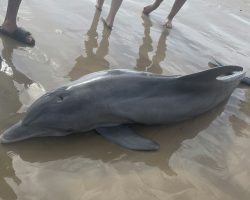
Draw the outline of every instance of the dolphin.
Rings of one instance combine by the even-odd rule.
[[[193,118],[206,112],[214,108],[224,101],[228,99],[234,90],[245,77],[245,73],[242,67],[236,66],[223,66],[188,75],[180,76],[164,76],[151,73],[126,70],[110,70],[97,72],[86,75],[77,80],[45,94],[36,100],[29,108],[23,119],[5,131],[0,137],[0,143],[7,143],[15,142],[34,137],[53,136],[63,136],[80,132],[86,132],[94,129],[101,135],[112,142],[133,150],[159,150],[159,144],[149,139],[142,137],[129,128],[129,124],[135,124],[156,125],[174,123]]]

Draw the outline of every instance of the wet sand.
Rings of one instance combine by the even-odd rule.
[[[149,17],[141,15],[142,7],[152,1],[125,1],[118,13],[112,32],[105,29],[99,17],[107,16],[109,1],[105,3],[102,13],[95,11],[95,0],[80,1],[52,0],[35,1],[31,0],[24,0],[21,6],[19,17],[19,23],[33,34],[36,39],[36,46],[32,48],[23,46],[5,37],[0,37],[0,54],[4,60],[0,67],[0,133],[20,119],[27,108],[37,97],[54,88],[89,73],[101,70],[122,68],[153,72],[167,75],[192,73],[210,68],[208,64],[213,57],[226,64],[234,64],[243,66],[250,77],[250,4],[248,0],[232,1],[234,0],[188,1],[175,20],[173,30],[165,30],[162,25],[169,11],[172,1],[167,1]],[[0,200],[45,200],[56,199],[65,200],[115,199],[124,200],[169,199],[246,200],[250,199],[250,89],[244,86],[237,88],[227,102],[208,113],[189,121],[172,125],[151,127],[139,126],[134,127],[138,132],[160,143],[161,149],[157,152],[135,152],[124,149],[107,141],[93,132],[60,138],[47,138],[33,139],[10,145],[0,145]],[[0,21],[4,20],[6,1],[0,1]]]

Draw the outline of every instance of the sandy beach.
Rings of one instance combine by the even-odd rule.
[[[142,14],[142,8],[152,0],[124,1],[116,17],[112,32],[106,28],[101,20],[108,12],[110,1],[105,2],[102,12],[95,9],[95,0],[45,0],[41,1],[31,0],[23,0],[18,14],[18,23],[30,31],[36,40],[36,47],[28,47],[0,35],[0,55],[3,59],[0,69],[0,134],[6,129],[19,120],[34,100],[48,91],[92,72],[110,69],[127,69],[152,72],[167,75],[183,75],[209,69],[209,64],[214,58],[225,64],[242,66],[250,78],[250,0],[212,0],[208,1],[202,0],[187,1],[183,8],[173,21],[173,29],[169,30],[162,26],[174,1],[166,1],[154,12],[149,17]],[[240,86],[233,93],[228,101],[210,112],[191,120],[167,126],[134,126],[137,132],[156,141],[162,146],[158,152],[137,152],[127,150],[105,140],[94,132],[69,136],[61,138],[45,138],[33,139],[8,145],[0,145],[0,200],[49,200],[53,199],[68,200],[156,200],[192,200],[196,199],[209,200],[248,200],[250,196],[250,89],[246,86]],[[7,1],[0,1],[0,23],[4,20]]]

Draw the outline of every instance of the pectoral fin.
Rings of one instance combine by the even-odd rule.
[[[119,125],[121,126],[109,127],[101,127],[96,129],[97,132],[104,137],[112,142],[127,148],[129,149],[136,150],[147,151],[158,150],[159,148],[159,144],[149,139],[144,138],[136,134],[133,130],[128,127],[124,125]]]

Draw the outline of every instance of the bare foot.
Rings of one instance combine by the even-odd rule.
[[[96,2],[96,6],[95,6],[98,10],[102,10],[102,5],[103,7],[104,0],[97,0]]]
[[[155,9],[153,5],[148,5],[147,7],[146,5],[143,9],[143,14],[148,15]]]
[[[104,24],[108,29],[112,30],[113,24],[114,23],[111,23],[108,19],[104,19],[103,16],[101,19]]]
[[[167,20],[166,24],[165,22],[165,27],[169,29],[173,28],[172,27],[172,20],[168,19]]]

